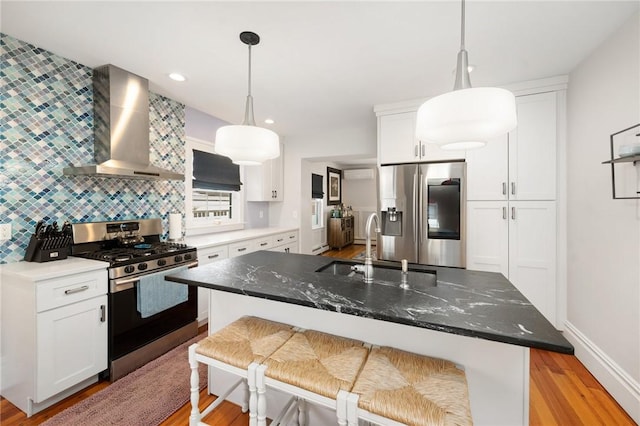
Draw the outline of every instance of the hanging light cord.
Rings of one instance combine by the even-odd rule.
[[[246,101],[245,111],[245,115],[243,125],[253,126],[257,125],[255,123],[253,108],[253,99],[251,93],[251,49],[252,45],[248,42],[248,50],[249,54],[248,61],[248,93]]]
[[[461,17],[461,41],[460,50],[465,50],[465,0],[462,0]]]

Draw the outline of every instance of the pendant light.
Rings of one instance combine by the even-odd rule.
[[[251,93],[251,47],[259,43],[260,37],[252,32],[242,32],[239,39],[249,47],[248,88],[248,94],[246,100],[244,122],[240,125],[230,125],[221,127],[217,130],[214,149],[216,153],[230,158],[235,163],[241,165],[258,165],[267,160],[280,156],[279,136],[271,130],[256,126],[253,111],[253,99]]]
[[[515,98],[511,92],[505,89],[489,87],[472,88],[469,75],[467,51],[465,49],[465,0],[462,0],[461,33],[461,44],[457,59],[456,78],[453,91],[437,96],[426,101],[418,110],[416,126],[416,137],[420,140],[437,144],[443,149],[465,149],[476,148],[484,146],[488,140],[506,133],[515,128],[517,124]]]

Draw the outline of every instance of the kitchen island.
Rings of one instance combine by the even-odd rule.
[[[252,315],[362,340],[376,345],[387,345],[413,352],[448,359],[463,366],[466,370],[472,412],[475,425],[500,425],[528,424],[529,376],[529,348],[533,347],[565,353],[573,353],[573,347],[515,287],[500,274],[470,271],[460,269],[412,265],[412,269],[435,272],[436,281],[410,281],[408,290],[400,288],[399,283],[374,277],[374,284],[363,284],[361,275],[336,275],[326,271],[316,272],[335,262],[334,258],[261,251],[195,268],[167,277],[168,280],[211,289],[209,325],[211,333],[244,315]],[[319,410],[310,414],[329,420]],[[216,376],[213,383],[227,379]]]

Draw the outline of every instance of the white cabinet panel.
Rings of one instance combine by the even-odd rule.
[[[467,164],[467,200],[506,200],[508,196],[508,136],[505,134],[488,142],[484,147],[476,149],[468,150],[466,158]]]
[[[416,116],[416,112],[408,112],[404,113],[385,115],[379,117],[378,137],[379,139],[378,156],[380,164],[395,163],[400,163],[418,161],[420,157],[419,148],[419,144],[415,137]]]
[[[556,299],[556,215],[555,201],[523,201],[510,203],[509,248],[509,279],[543,314],[551,323],[555,325]]]
[[[283,201],[283,177],[284,173],[283,168],[284,149],[283,144],[280,144],[280,156],[274,159],[265,161],[263,164],[255,166],[245,166],[244,171],[246,201]]]
[[[556,198],[557,102],[555,92],[550,92],[532,95],[517,97],[518,126],[509,135],[509,197],[513,200],[552,200]]]
[[[198,250],[198,261],[199,265],[205,265],[220,260],[228,258],[228,245],[222,245],[220,246],[210,247]],[[210,290],[202,287],[198,287],[198,315],[197,319],[199,324],[203,324],[208,317],[209,307],[209,296]]]
[[[107,368],[107,295],[78,302],[37,314],[37,368],[38,376],[35,402],[40,402],[80,382],[90,376],[95,375]]]
[[[477,201],[467,203],[467,215],[468,219],[467,234],[467,269],[501,273],[506,277],[509,277],[509,241],[508,237],[509,227],[506,202]]]
[[[554,201],[514,201],[510,202],[492,201],[470,201],[467,206],[467,269],[501,273],[507,277],[540,312],[554,325],[556,318],[556,210]]]

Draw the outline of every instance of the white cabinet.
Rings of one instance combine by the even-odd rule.
[[[416,111],[379,114],[378,119],[378,164],[407,163],[421,161],[435,161],[465,158],[465,150],[442,150],[436,145],[418,140],[415,135],[416,117]]]
[[[468,151],[466,156],[467,166],[467,200],[556,200],[556,191],[557,113],[557,92],[548,92],[516,97],[518,120],[518,126],[507,135],[489,141],[485,147]]]
[[[55,262],[35,263],[19,262],[2,266],[2,395],[30,416],[97,380],[100,372],[107,369],[108,356],[107,349],[108,336],[107,307],[107,263],[75,258]]]
[[[265,161],[262,165],[256,166],[245,166],[244,170],[246,197],[246,201],[283,201],[283,178],[284,152],[283,144],[280,144],[280,156],[274,159]]]
[[[205,265],[220,260],[225,259],[229,257],[228,249],[228,245],[223,245],[219,246],[209,247],[198,250],[198,265]],[[208,318],[209,306],[209,296],[210,290],[202,287],[198,287],[198,315],[197,319],[199,324],[203,324]]]
[[[278,234],[273,236],[273,246],[271,249],[272,251],[276,251],[288,253],[299,253],[298,242],[298,231],[292,231],[290,232]]]
[[[556,201],[515,201],[507,202],[485,201],[470,201],[467,205],[468,230],[467,235],[467,269],[503,273],[553,325],[556,320]]]

